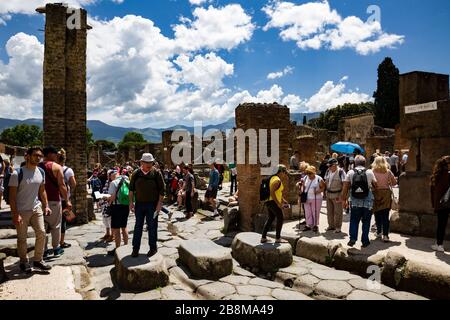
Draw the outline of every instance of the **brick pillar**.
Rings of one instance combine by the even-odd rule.
[[[289,145],[288,130],[290,123],[290,115],[289,108],[276,104],[242,104],[237,107],[235,111],[236,117],[236,128],[245,130],[250,129],[256,129],[259,142],[259,129],[279,129],[280,133],[279,148],[280,164],[288,165],[288,157],[289,159],[288,149]],[[261,165],[258,158],[258,164],[249,164],[248,157],[249,145],[247,140],[245,148],[246,150],[246,164],[237,164],[239,190],[240,218],[240,229],[244,231],[250,231],[254,229],[254,217],[261,212],[261,204],[259,200],[259,189],[262,178],[261,173]],[[285,186],[284,195],[287,200],[288,194],[288,180],[282,182]],[[268,135],[268,147],[270,151],[270,135]]]
[[[73,169],[78,183],[76,190],[72,190],[72,200],[77,217],[78,223],[88,223],[87,199],[87,191],[85,182],[87,178],[87,157],[86,130],[87,126],[86,111],[86,63],[87,25],[87,14],[85,10],[81,10],[81,29],[71,30],[67,28],[67,7],[55,4],[47,4],[44,9],[39,7],[38,12],[46,14],[44,72],[44,145],[52,145],[66,149],[67,153],[67,165]]]

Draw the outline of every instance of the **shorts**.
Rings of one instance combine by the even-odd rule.
[[[126,228],[127,226],[128,219],[129,213],[129,206],[127,205],[113,205],[111,212],[111,228],[115,229]]]
[[[217,198],[218,188],[213,188],[210,190],[208,189],[205,194],[205,198],[213,198],[213,199]]]

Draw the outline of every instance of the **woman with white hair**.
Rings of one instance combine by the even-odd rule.
[[[378,183],[376,188],[374,188],[374,204],[373,211],[375,216],[378,240],[382,238],[384,242],[389,242],[389,215],[392,203],[392,187],[397,184],[395,176],[390,170],[390,166],[385,157],[379,156],[375,158],[375,159],[372,165],[372,170]]]
[[[306,175],[302,182],[301,191],[307,193],[307,200],[304,205],[306,222],[307,224],[305,231],[313,230],[314,232],[318,232],[320,213],[323,197],[323,193],[326,187],[324,180],[320,176],[316,174],[316,168],[313,166],[308,166],[305,171]]]

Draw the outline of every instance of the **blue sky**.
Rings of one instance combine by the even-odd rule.
[[[293,112],[321,111],[344,102],[357,102],[370,100],[375,89],[378,64],[387,56],[391,56],[401,73],[419,70],[450,74],[448,59],[450,48],[450,4],[448,0],[421,1],[417,0],[369,0],[289,1],[251,0],[245,1],[199,0],[200,5],[195,5],[195,0],[160,0],[156,1],[128,0],[69,0],[86,8],[93,26],[88,39],[88,118],[101,120],[114,125],[142,127],[165,127],[176,123],[191,124],[195,119],[208,123],[220,123],[230,117],[238,103],[251,101],[264,102],[278,101],[289,106]],[[46,1],[28,0],[26,5],[20,0],[0,0],[0,81],[0,117],[20,118],[40,117],[42,113],[42,65],[44,34],[44,17],[33,13],[35,5]],[[367,9],[372,4],[380,8],[381,20],[370,24]]]

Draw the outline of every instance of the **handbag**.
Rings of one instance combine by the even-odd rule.
[[[73,221],[76,217],[75,213],[71,210],[65,209],[63,212],[63,214],[67,222],[69,222],[69,223]]]
[[[399,199],[396,197],[395,196],[394,192],[392,188],[393,187],[390,187],[391,193],[391,199],[392,197],[391,205],[391,209],[395,211],[398,211],[399,209]]]
[[[440,201],[440,203],[443,209],[450,209],[450,186],[447,191],[443,196]]]
[[[305,191],[301,193],[300,197],[301,203],[306,203],[307,201],[307,196],[313,182],[312,180],[306,192]],[[306,181],[306,176],[305,178],[305,183]]]

